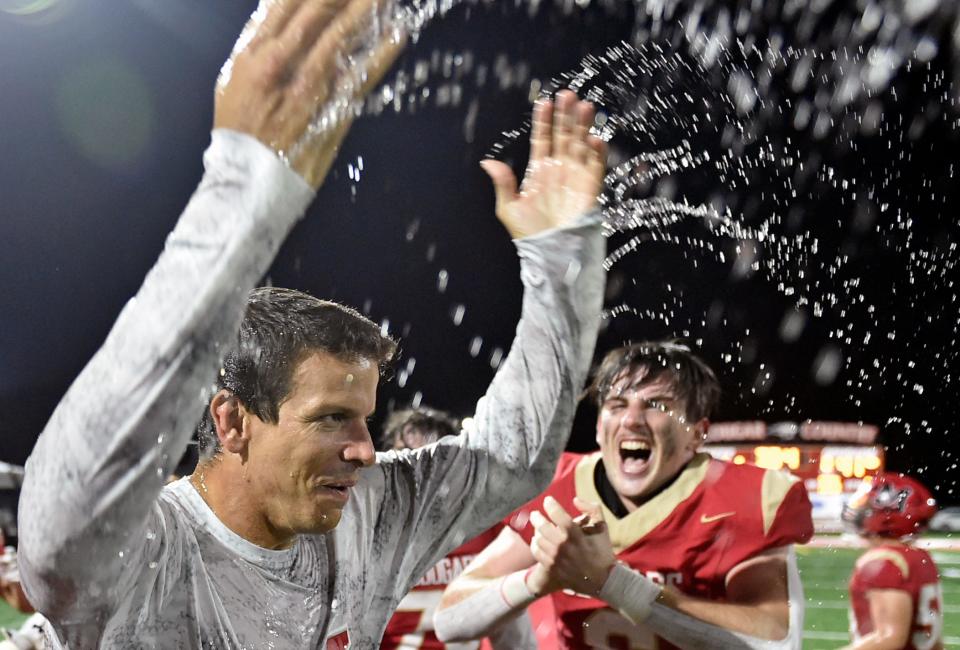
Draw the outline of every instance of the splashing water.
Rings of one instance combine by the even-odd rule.
[[[541,85],[528,62],[508,52],[485,58],[472,50],[437,49],[423,54],[414,48],[399,70],[362,104],[349,100],[358,81],[350,76],[316,118],[307,139],[330,128],[346,115],[412,112],[428,107],[462,110],[464,140],[472,142],[479,108],[471,90],[492,84],[498,90],[520,90],[534,97],[570,86],[602,108],[594,131],[610,143],[613,154],[603,197],[605,227],[612,244],[606,263],[610,276],[608,328],[620,320],[650,324],[645,335],[700,338],[712,331],[727,342],[711,361],[736,378],[740,407],[757,415],[795,410],[817,417],[816,403],[782,384],[793,379],[778,369],[788,356],[808,355],[806,382],[843,393],[853,412],[866,406],[880,387],[898,395],[886,409],[890,425],[910,429],[911,413],[950,393],[957,347],[956,228],[949,207],[953,198],[960,43],[960,13],[954,3],[930,1],[780,3],[634,0],[632,38],[584,59],[579,67]],[[474,0],[384,2],[362,45],[339,64],[356,68],[385,29],[405,30],[415,42],[425,26],[448,12],[486,5]],[[551,4],[572,17],[587,4],[600,11],[621,11],[623,2],[522,2],[532,15]],[[749,309],[771,312],[772,328],[756,327],[754,314],[731,308],[735,292],[756,291],[760,279],[764,288]],[[529,123],[506,133],[490,155],[522,159]],[[945,367],[942,387],[931,387],[920,372]],[[443,269],[436,290],[444,293],[449,278]],[[490,353],[490,366],[497,367],[503,351]]]

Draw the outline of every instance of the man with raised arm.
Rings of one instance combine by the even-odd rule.
[[[810,503],[802,483],[787,473],[719,461],[699,451],[720,392],[714,372],[687,347],[672,342],[636,343],[609,351],[598,369],[590,390],[600,410],[595,431],[600,451],[589,455],[565,454],[549,489],[511,518],[511,528],[506,528],[447,589],[435,617],[435,632],[442,641],[458,641],[488,634],[543,595],[550,597],[555,620],[542,627],[558,631],[554,639],[541,640],[540,648],[658,650],[799,649],[803,624],[803,596],[792,545],[806,542],[813,533]]]
[[[497,214],[516,240],[525,292],[515,343],[475,413],[476,431],[417,450],[375,456],[366,421],[373,411],[381,368],[393,355],[394,343],[354,310],[286,289],[252,289],[323,180],[347,127],[303,137],[336,88],[355,87],[358,96],[386,70],[401,44],[387,37],[368,59],[344,50],[381,22],[375,0],[277,0],[258,9],[218,90],[212,144],[205,155],[205,175],[136,297],[127,304],[104,343],[59,404],[28,461],[20,508],[20,568],[27,596],[55,629],[55,648],[375,648],[400,598],[446,552],[493,524],[546,486],[571,426],[574,398],[584,382],[598,325],[603,286],[603,239],[593,209],[602,183],[604,146],[588,133],[594,109],[568,91],[535,107],[530,166],[519,193],[511,170],[501,163],[485,163],[497,189]],[[164,480],[181,456],[214,376],[219,387],[206,409],[214,438],[210,455],[188,477],[164,487]],[[356,63],[347,71],[334,63],[348,58]]]

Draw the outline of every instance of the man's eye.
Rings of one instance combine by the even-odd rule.
[[[658,400],[655,399],[651,400],[647,400],[646,404],[648,409],[656,410],[661,411],[666,411],[667,409],[665,402]]]
[[[346,420],[346,416],[341,413],[324,414],[316,419],[317,422],[323,425],[336,425],[341,423]]]
[[[618,411],[625,407],[625,402],[608,402],[606,405],[607,410],[612,411]]]

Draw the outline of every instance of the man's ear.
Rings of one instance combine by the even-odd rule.
[[[230,391],[222,389],[211,400],[209,407],[210,414],[221,446],[226,453],[245,454],[249,439],[249,433],[244,424],[245,409],[239,399]]]
[[[694,435],[690,442],[689,449],[692,452],[697,452],[706,440],[708,429],[709,431],[710,422],[708,418],[703,418],[693,424]]]

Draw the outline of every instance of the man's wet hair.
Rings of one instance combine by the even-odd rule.
[[[704,418],[709,418],[719,402],[721,391],[719,383],[712,369],[701,359],[695,355],[687,345],[676,341],[640,342],[619,347],[608,352],[596,369],[587,393],[594,398],[598,407],[602,406],[614,384],[625,375],[641,370],[645,373],[641,383],[646,384],[663,378],[667,379],[676,397],[684,402],[687,421],[692,423]]]
[[[396,341],[381,331],[379,326],[353,309],[337,303],[319,299],[299,291],[272,287],[264,287],[251,291],[234,347],[226,354],[216,382],[218,390],[225,389],[234,394],[246,408],[263,421],[273,423],[278,422],[280,406],[289,396],[294,369],[312,352],[324,352],[344,362],[370,361],[378,365],[382,376],[388,373],[397,349]],[[208,458],[220,452],[220,444],[207,408],[197,430],[201,457]]]
[[[404,433],[410,430],[417,431],[425,440],[425,445],[436,441],[445,436],[460,434],[460,421],[452,415],[444,411],[424,406],[412,408],[408,408],[395,411],[389,415],[384,425],[384,431],[382,445],[382,449],[393,449],[398,440],[402,440]]]

